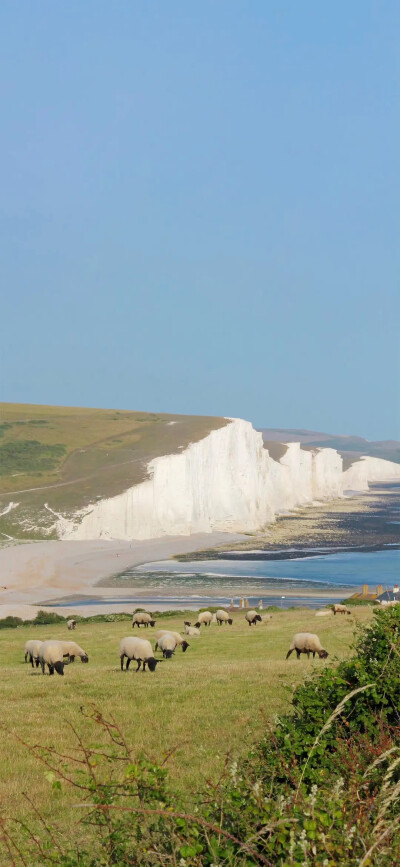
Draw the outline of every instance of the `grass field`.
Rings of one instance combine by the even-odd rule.
[[[105,714],[114,714],[136,754],[143,750],[153,759],[161,760],[167,751],[176,748],[168,763],[172,785],[177,790],[195,794],[205,778],[216,779],[222,770],[226,754],[243,755],[255,737],[263,732],[266,718],[273,723],[275,715],[289,710],[293,689],[307,673],[326,664],[321,660],[285,660],[291,637],[297,631],[316,631],[330,654],[328,662],[348,656],[356,622],[364,624],[371,616],[371,608],[359,608],[352,616],[317,618],[308,608],[274,613],[271,623],[249,628],[242,615],[237,614],[233,627],[212,626],[202,631],[201,638],[190,638],[190,647],[184,655],[179,649],[172,660],[164,661],[154,673],[120,672],[118,646],[120,638],[133,633],[129,622],[79,624],[72,635],[64,624],[48,627],[24,627],[0,632],[2,751],[0,761],[0,799],[3,815],[26,816],[27,807],[22,793],[26,792],[57,828],[71,834],[78,813],[71,805],[77,796],[69,790],[54,792],[45,776],[45,769],[14,736],[13,732],[29,743],[53,747],[67,754],[75,744],[68,722],[72,723],[84,734],[87,742],[97,742],[98,735],[82,717],[79,707],[93,703]],[[65,669],[65,676],[46,676],[23,661],[24,642],[31,637],[74,638],[89,654],[89,665],[83,665],[79,660]],[[155,629],[140,630],[142,637],[152,639],[158,627],[183,630],[183,617],[158,618]]]
[[[125,411],[13,404],[2,403],[0,407],[0,538],[49,538],[50,529],[55,519],[45,504],[55,511],[67,514],[82,508],[97,498],[115,496],[146,478],[148,462],[157,456],[177,452],[227,423],[225,419],[199,416],[185,416]],[[10,501],[18,502],[17,508],[5,513]]]

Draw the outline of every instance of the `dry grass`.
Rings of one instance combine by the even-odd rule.
[[[161,759],[166,752],[178,747],[169,761],[170,775],[175,788],[192,792],[200,790],[204,778],[216,779],[222,770],[226,753],[244,754],[253,739],[263,731],[266,719],[273,721],[275,715],[288,710],[293,689],[306,673],[325,664],[320,660],[284,660],[292,635],[299,630],[317,631],[323,644],[332,656],[341,659],[348,655],[353,638],[354,620],[364,622],[371,617],[370,609],[362,608],[351,617],[316,619],[312,611],[304,609],[274,614],[271,624],[249,628],[242,615],[237,614],[233,628],[213,626],[194,639],[185,655],[178,649],[174,658],[159,665],[155,673],[122,673],[119,668],[118,645],[120,638],[131,633],[130,623],[80,624],[73,637],[89,652],[90,665],[82,665],[79,660],[65,670],[65,676],[46,677],[23,662],[23,646],[28,637],[72,637],[65,625],[1,631],[0,638],[3,744],[0,762],[0,802],[8,815],[23,815],[27,811],[22,792],[27,792],[43,810],[45,816],[66,831],[77,818],[70,806],[71,792],[54,793],[44,774],[45,770],[13,736],[12,731],[31,744],[52,745],[61,752],[72,750],[74,739],[68,723],[72,723],[82,731],[88,724],[83,721],[79,708],[92,702],[106,714],[115,714],[136,754],[143,750],[154,759]],[[182,619],[160,618],[155,626],[182,630]],[[155,630],[142,630],[141,634],[152,640]],[[88,729],[86,736],[88,741],[96,735]]]

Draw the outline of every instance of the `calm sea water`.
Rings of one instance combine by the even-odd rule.
[[[327,555],[319,553],[298,559],[276,560],[214,560],[179,562],[170,560],[154,562],[127,570],[118,576],[122,584],[125,579],[127,584],[125,597],[107,598],[107,605],[119,604],[149,606],[156,610],[157,605],[167,605],[172,608],[196,608],[208,605],[228,605],[233,597],[237,603],[241,596],[248,597],[250,605],[257,605],[262,598],[264,606],[273,605],[284,607],[307,605],[314,608],[343,599],[366,583],[373,592],[380,583],[384,589],[392,588],[400,579],[400,550],[389,549],[375,552],[346,551]],[[104,604],[104,599],[86,597],[81,602],[77,601],[73,605]],[[312,590],[312,597],[306,594]]]
[[[246,595],[251,605],[263,598],[264,605],[277,604],[283,607],[305,605],[317,607],[329,601],[337,601],[349,595],[362,585],[367,583],[372,591],[381,583],[386,590],[400,579],[400,551],[391,549],[375,552],[346,551],[327,555],[320,553],[315,548],[315,553],[300,559],[289,558],[285,560],[241,560],[227,559],[181,562],[170,560],[154,562],[127,570],[118,576],[121,581],[127,580],[126,603],[179,606],[195,606],[211,604],[229,604],[231,599]],[[108,602],[122,602],[120,598]],[[307,596],[307,591],[313,593],[313,597]]]
[[[228,559],[177,562],[169,560],[150,563],[133,569],[119,576],[141,581],[146,573],[146,585],[166,585],[171,582],[181,585],[199,583],[208,588],[217,583],[255,583],[259,586],[277,582],[282,586],[292,586],[300,585],[305,589],[313,589],[316,583],[320,589],[332,589],[336,586],[358,587],[365,583],[374,587],[379,583],[390,587],[400,579],[400,551],[393,549],[375,552],[346,552],[312,555],[308,557],[275,560],[267,559],[248,560],[240,558],[240,560]]]

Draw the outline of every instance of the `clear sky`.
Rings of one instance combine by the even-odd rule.
[[[1,373],[2,400],[247,417],[257,426],[310,428],[377,439],[399,437],[399,95],[400,3],[396,0],[314,0],[94,0],[58,2],[4,0],[0,8],[1,202]]]

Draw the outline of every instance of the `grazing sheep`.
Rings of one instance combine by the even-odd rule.
[[[64,675],[63,647],[61,642],[56,640],[48,640],[40,644],[38,651],[38,659],[42,669],[42,673],[45,674],[45,667],[47,664],[49,671],[49,675],[53,675],[55,670],[60,675]]]
[[[156,622],[148,612],[138,612],[133,615],[132,622],[132,627],[133,629],[136,625],[139,629],[141,625],[147,628],[149,626],[154,627]]]
[[[195,623],[195,627],[199,629],[201,625],[209,626],[211,624],[212,620],[212,613],[209,611],[204,611],[199,614],[197,622]]]
[[[190,645],[179,633],[174,631],[168,630],[158,630],[155,635],[156,641],[164,635],[167,634],[172,635],[175,639],[177,646],[181,646],[184,653]]]
[[[40,646],[43,642],[40,640],[28,640],[25,644],[24,650],[25,658],[25,662],[29,661],[34,668],[34,660],[37,668],[39,665],[38,651]]]
[[[334,604],[333,607],[333,612],[335,616],[338,613],[351,615],[352,612],[345,606],[341,604]]]
[[[76,628],[77,623],[76,620],[72,619],[67,620],[67,624],[68,630],[75,630]]]
[[[319,637],[315,634],[311,633],[298,633],[294,635],[291,643],[290,648],[286,656],[287,660],[295,649],[297,655],[297,659],[299,659],[301,653],[306,653],[308,659],[311,652],[314,659],[316,652],[320,658],[328,658],[328,652],[322,648]]]
[[[200,636],[200,629],[196,627],[193,627],[187,624],[185,624],[185,634],[192,637],[199,636]]]
[[[249,626],[258,624],[256,623],[258,622],[262,622],[262,617],[254,610],[250,610],[245,614],[245,618],[249,625]]]
[[[219,609],[216,613],[216,620],[219,626],[220,625],[225,624],[232,625],[233,621],[231,617],[229,615],[225,610]]]
[[[88,655],[76,642],[72,641],[60,641],[63,649],[63,656],[69,658],[69,662],[74,662],[75,656],[80,656],[82,663],[88,663],[89,659]]]
[[[175,651],[177,644],[176,640],[172,634],[167,632],[156,640],[155,647],[155,653],[157,650],[161,650],[164,658],[166,659],[171,658]]]
[[[267,623],[271,621],[272,619],[272,615],[270,614],[264,614],[266,615],[262,615],[262,621],[265,623]]]
[[[134,660],[138,662],[136,671],[139,670],[142,662],[142,669],[144,672],[147,664],[150,671],[155,671],[157,664],[162,660],[155,660],[153,650],[150,641],[143,639],[131,637],[126,637],[121,640],[119,647],[121,670],[124,670],[123,667],[124,658],[127,657],[126,667],[125,671],[129,669],[130,662]]]

